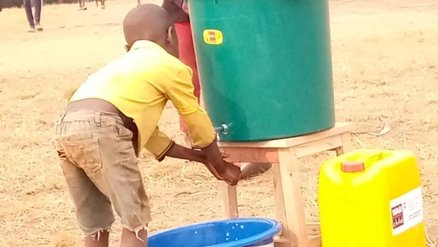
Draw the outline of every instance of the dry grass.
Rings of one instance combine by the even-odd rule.
[[[45,6],[43,14],[44,33],[28,34],[23,9],[4,9],[0,15],[0,125],[0,246],[79,246],[81,234],[76,225],[72,204],[69,199],[51,142],[53,121],[64,105],[66,96],[89,74],[113,58],[124,52],[120,22],[124,15],[137,1],[108,1],[107,9],[103,11],[92,6],[86,11],[76,11],[77,5]],[[331,15],[333,63],[337,120],[357,122],[361,127],[353,138],[355,147],[410,149],[416,153],[421,164],[424,186],[424,195],[429,246],[436,246],[438,239],[438,225],[437,206],[438,183],[435,178],[438,174],[437,138],[438,133],[438,32],[436,28],[438,5],[434,0],[414,1],[374,1],[366,0],[331,2]],[[203,166],[170,159],[158,164],[145,154],[141,160],[143,174],[152,205],[154,219],[150,226],[150,231],[219,218],[221,213],[215,181]],[[239,188],[240,208],[243,216],[275,216],[271,177],[269,172],[261,177],[242,182]],[[303,159],[303,190],[306,197],[306,212],[310,221],[317,221],[316,184],[319,164],[329,156],[322,154]],[[175,111],[168,107],[160,125],[172,137],[182,140],[177,128]],[[111,242],[118,243],[120,224],[116,221]]]

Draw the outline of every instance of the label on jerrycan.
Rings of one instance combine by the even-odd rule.
[[[392,222],[393,230],[393,236],[399,235],[404,232],[417,225],[423,221],[423,208],[422,193],[421,186],[402,195],[401,196],[390,201],[390,206]]]

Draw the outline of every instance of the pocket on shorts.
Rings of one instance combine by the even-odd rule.
[[[80,140],[57,140],[62,147],[65,154],[70,161],[75,164],[86,172],[97,173],[102,167],[102,161],[100,153],[99,143],[97,139],[90,136],[91,137],[86,139]]]
[[[125,127],[120,125],[115,125],[116,131],[117,133],[117,137],[120,139],[118,140],[131,141],[133,137],[133,135],[132,131]]]

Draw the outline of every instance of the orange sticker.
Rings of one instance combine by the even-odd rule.
[[[218,45],[223,43],[223,35],[221,31],[212,29],[208,29],[203,31],[204,42],[208,44],[214,45]]]

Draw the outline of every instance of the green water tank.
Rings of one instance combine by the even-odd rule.
[[[329,28],[327,0],[189,0],[192,26],[205,105],[215,126],[219,131],[221,141],[256,141],[291,137],[315,132],[333,127],[335,122]]]

